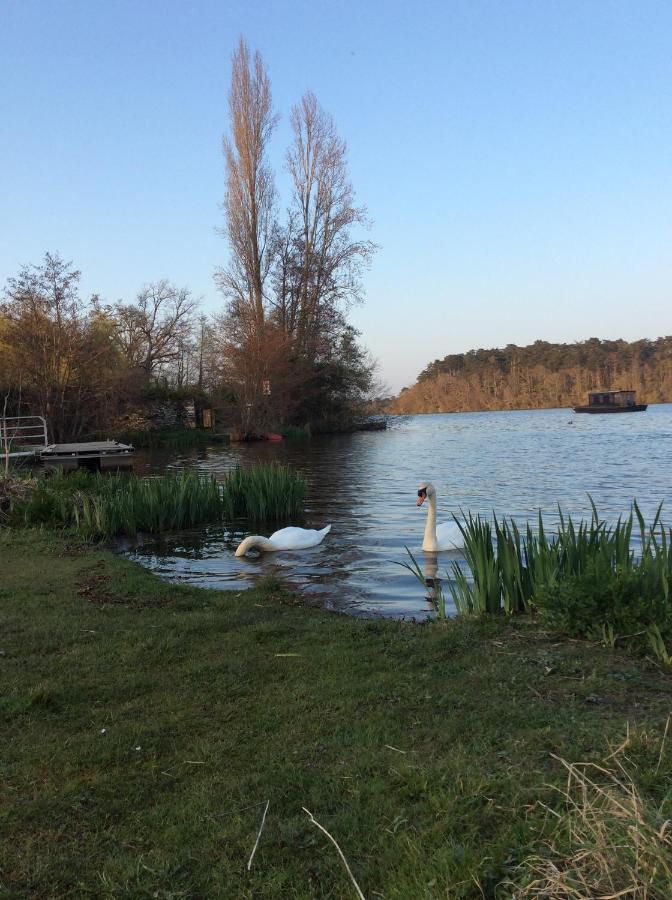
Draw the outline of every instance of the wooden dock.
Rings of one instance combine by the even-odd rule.
[[[71,471],[81,468],[85,468],[94,471],[109,471],[132,470],[135,451],[133,446],[115,441],[100,441],[66,444],[50,444],[40,452],[40,458],[46,468],[61,468],[65,471]]]

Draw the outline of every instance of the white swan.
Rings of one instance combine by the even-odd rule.
[[[427,498],[429,502],[427,518],[422,547],[423,551],[434,552],[445,550],[454,550],[461,549],[464,545],[464,537],[457,523],[453,522],[436,525],[436,491],[434,485],[430,482],[421,482],[418,487],[417,507],[421,506]]]
[[[331,524],[321,530],[307,529],[291,526],[278,530],[268,538],[257,535],[247,536],[239,545],[235,552],[236,557],[244,556],[251,548],[256,548],[262,551],[301,550],[316,546],[321,543],[331,529]]]

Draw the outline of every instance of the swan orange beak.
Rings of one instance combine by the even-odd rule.
[[[422,495],[418,496],[418,498],[416,502],[417,507],[419,507],[423,505],[426,495]]]

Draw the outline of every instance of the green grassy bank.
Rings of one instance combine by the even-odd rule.
[[[671,813],[672,756],[663,737],[670,706],[672,679],[669,672],[583,642],[562,640],[526,620],[465,620],[425,626],[353,619],[299,606],[271,581],[252,591],[223,593],[168,585],[126,560],[42,532],[0,530],[0,897],[239,898],[356,897],[355,889],[333,845],[302,810],[305,806],[337,840],[366,898],[509,897],[536,879],[531,862],[515,869],[534,853],[567,869],[573,848],[544,804],[561,815],[567,804],[556,788],[566,784],[567,772],[561,761],[601,761],[628,736],[619,760],[653,825]],[[648,897],[669,896],[664,863],[658,865]],[[267,800],[271,802],[251,868],[247,869]]]

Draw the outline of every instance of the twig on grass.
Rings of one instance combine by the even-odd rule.
[[[325,834],[334,845],[338,852],[360,900],[366,900],[364,895],[356,880],[342,851],[336,840],[334,838],[314,817],[312,813],[307,808],[302,807],[303,811],[308,815],[312,823]]]
[[[666,740],[670,723],[670,715],[668,715],[664,732],[661,744],[659,756],[657,765],[655,770],[655,774],[658,774],[663,757],[665,745]]]
[[[249,859],[247,864],[247,868],[248,872],[250,871],[252,864],[253,859],[258,846],[259,842],[264,826],[267,813],[270,803],[270,798],[266,803],[259,830],[256,840]]]

